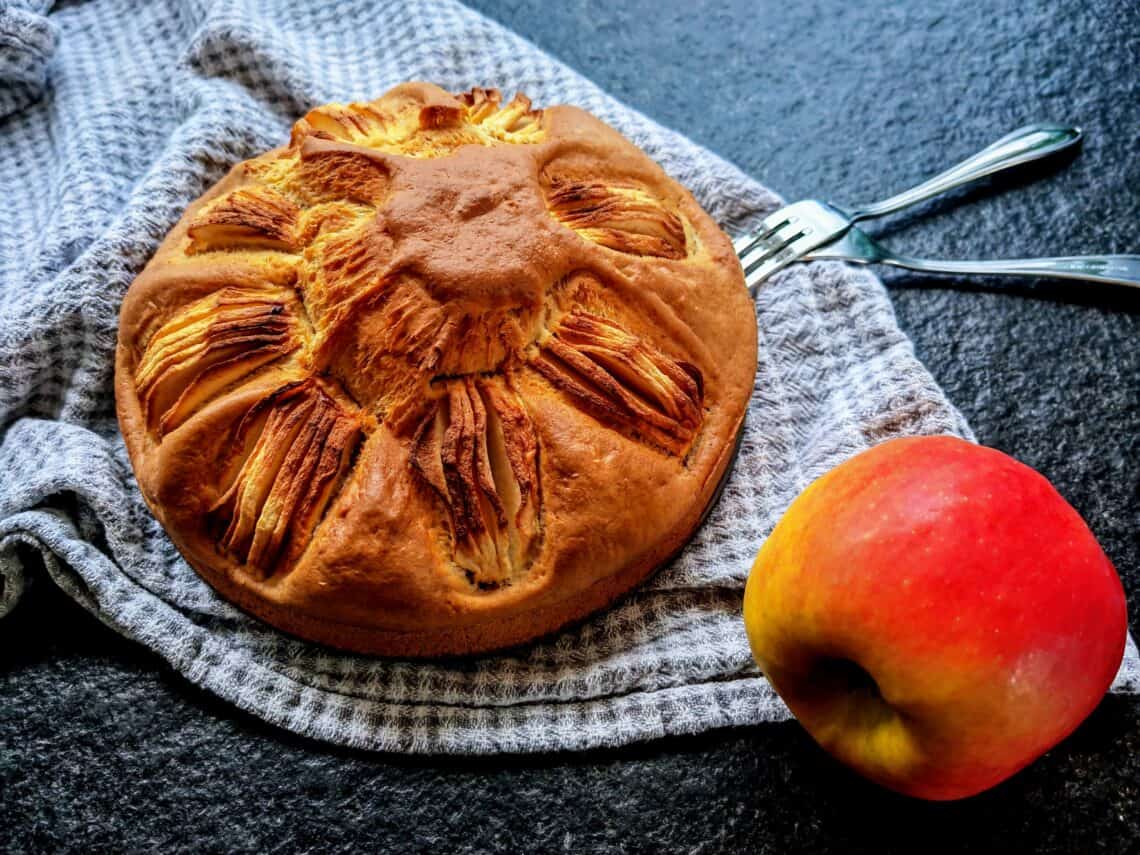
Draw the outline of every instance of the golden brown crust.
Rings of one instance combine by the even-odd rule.
[[[404,84],[370,104],[321,106],[296,123],[289,145],[239,165],[187,211],[127,294],[121,314],[115,383],[120,422],[144,498],[192,566],[225,596],[283,630],[368,654],[423,656],[480,652],[527,641],[601,608],[645,577],[691,536],[727,468],[752,387],[756,348],[755,318],[731,244],[688,194],[619,134],[575,107],[536,109],[521,95],[506,103],[490,88],[454,96],[427,84]]]

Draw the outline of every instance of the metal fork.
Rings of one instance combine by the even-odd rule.
[[[833,241],[803,256],[801,260],[837,259],[863,264],[881,264],[924,272],[975,275],[1012,275],[1085,280],[1140,288],[1140,255],[1077,256],[1027,259],[976,260],[934,260],[913,258],[895,254],[841,217],[830,215],[831,220],[821,219],[821,226],[837,228],[846,224],[846,232]]]
[[[1081,129],[1048,124],[1033,124],[1012,132],[966,160],[915,187],[875,204],[858,208],[850,213],[820,200],[803,200],[784,207],[765,219],[756,231],[737,240],[734,245],[743,266],[749,290],[754,295],[761,282],[782,268],[841,235],[856,222],[889,214],[999,171],[1055,154],[1080,142]]]

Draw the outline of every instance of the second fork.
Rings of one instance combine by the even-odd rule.
[[[991,174],[1052,155],[1079,144],[1082,135],[1080,129],[1050,124],[1032,124],[1010,133],[976,154],[915,187],[877,203],[848,212],[820,200],[802,200],[780,209],[765,219],[757,230],[737,240],[734,245],[743,267],[750,292],[754,295],[760,283],[774,273],[813,250],[839,237],[855,222],[890,214]]]

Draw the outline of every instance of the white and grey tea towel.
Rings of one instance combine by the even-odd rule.
[[[776,197],[723,161],[631,110],[520,38],[454,2],[347,0],[319,4],[310,0],[94,0],[47,11],[50,0],[0,1],[0,193],[10,210],[0,234],[0,615],[11,609],[29,577],[46,575],[110,627],[152,649],[189,680],[268,721],[312,737],[376,750],[471,753],[576,749],[786,718],[788,712],[752,665],[740,619],[741,594],[751,559],[784,507],[811,480],[856,451],[895,434],[970,433],[897,329],[888,299],[875,277],[834,264],[791,269],[770,282],[757,300],[760,346],[756,388],[738,461],[718,506],[684,553],[642,588],[603,614],[550,640],[503,655],[428,665],[358,657],[311,645],[275,632],[218,598],[185,564],[140,500],[113,414],[112,369],[118,306],[127,287],[186,205],[238,161],[280,143],[295,117],[320,102],[371,99],[403,79],[428,79],[456,92],[479,84],[524,91],[538,104],[576,103],[606,119],[647,150],[730,231],[740,231],[778,203]],[[1131,641],[1116,689],[1137,692],[1140,670]]]

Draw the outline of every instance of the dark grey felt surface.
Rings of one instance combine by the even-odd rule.
[[[116,637],[46,585],[39,585],[0,627],[0,851],[120,849],[510,851],[972,851],[1140,852],[1140,702],[1111,697],[1075,735],[1027,770],[987,795],[953,805],[922,805],[875,789],[831,762],[794,723],[656,742],[626,750],[577,755],[454,761],[363,755],[301,740],[251,719],[187,685],[147,652]],[[915,254],[969,256],[1140,250],[1140,8],[1131,0],[1086,3],[1079,0],[888,2],[690,2],[563,3],[476,0],[474,6],[519,31],[642,111],[717,150],[789,198],[818,194],[839,202],[869,201],[902,188],[1025,122],[1042,119],[1079,123],[1089,135],[1082,154],[1068,164],[933,206],[878,228],[891,244]],[[1125,579],[1134,634],[1140,624],[1140,294],[1082,285],[933,279],[892,273],[887,279],[901,324],[934,374],[971,421],[979,437],[1043,471],[1086,517]]]

